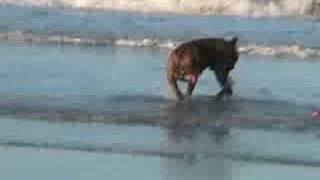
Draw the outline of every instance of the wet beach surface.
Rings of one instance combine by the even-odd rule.
[[[319,176],[320,157],[318,151],[320,146],[319,139],[312,134],[305,134],[290,132],[269,131],[238,128],[231,128],[228,133],[222,134],[197,128],[181,130],[146,126],[90,124],[72,123],[68,122],[53,123],[36,121],[28,119],[13,119],[1,118],[0,145],[1,168],[3,172],[1,176],[13,179],[24,179],[29,176],[35,179],[123,179],[135,178],[144,179],[198,179],[202,180],[213,179],[268,179],[272,176],[272,179],[299,179],[303,178],[314,179]]]
[[[319,176],[317,169],[320,165],[319,145],[319,122],[311,118],[311,112],[320,106],[318,92],[320,81],[316,77],[320,64],[316,59],[303,60],[291,57],[270,57],[242,56],[236,69],[232,74],[235,81],[235,96],[228,100],[220,102],[215,101],[213,96],[219,89],[211,72],[205,72],[199,82],[195,94],[189,101],[177,102],[168,95],[165,78],[165,64],[168,51],[164,49],[149,48],[70,46],[55,46],[43,44],[26,44],[10,42],[5,44],[0,44],[0,53],[2,57],[0,69],[0,116],[0,168],[4,170],[4,177],[11,179],[24,179],[24,174],[35,179],[106,179],[126,179],[130,178],[153,179],[269,179],[269,173],[273,173],[272,179],[289,179],[313,178]]]
[[[156,125],[166,125],[176,121],[198,125],[206,125],[217,121],[221,121],[231,126],[242,127],[257,127],[304,130],[317,130],[317,121],[311,119],[311,112],[320,105],[319,101],[320,97],[318,91],[320,84],[317,74],[320,63],[313,59],[301,59],[289,57],[267,57],[242,55],[232,75],[235,82],[235,95],[230,99],[219,102],[214,99],[214,94],[220,90],[212,72],[206,70],[199,81],[193,97],[183,102],[178,102],[171,97],[165,77],[165,69],[168,50],[153,48],[108,47],[72,46],[54,46],[42,44],[27,44],[11,43],[2,45],[0,53],[3,57],[0,68],[0,81],[2,85],[0,89],[0,113],[4,116],[41,119],[46,119],[52,121],[62,121],[114,123],[132,123]]]

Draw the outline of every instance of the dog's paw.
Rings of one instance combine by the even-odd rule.
[[[225,100],[223,99],[228,98],[232,96],[233,92],[231,88],[227,88],[229,89],[224,89],[219,92],[215,95],[215,100],[218,101]]]
[[[234,91],[230,88],[228,88],[224,90],[224,95],[231,96],[232,96],[233,92]]]
[[[183,101],[185,98],[186,97],[182,94],[178,94],[177,97],[178,102],[179,101]]]
[[[223,97],[225,93],[225,90],[224,89],[220,91],[215,95],[215,100],[219,100],[217,101],[222,100]]]
[[[215,94],[217,95],[213,96],[213,98],[215,101],[219,101],[223,100],[223,95],[219,94]]]

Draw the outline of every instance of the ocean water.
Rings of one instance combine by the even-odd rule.
[[[183,41],[203,37],[221,37],[230,38],[234,36],[238,36],[241,42],[239,48],[240,52],[247,54],[278,56],[289,55],[305,58],[320,57],[319,44],[319,38],[320,26],[317,18],[304,15],[298,16],[253,17],[243,16],[206,16],[184,15],[152,14],[145,14],[128,12],[84,10],[53,7],[46,7],[12,6],[4,5],[0,7],[0,16],[2,20],[0,23],[0,39],[7,39],[16,41],[39,42],[44,42],[56,44],[64,44],[87,45],[98,46],[96,45],[141,46],[167,48],[172,48]]]
[[[111,171],[112,167],[119,169],[125,161],[125,171],[133,176],[148,179],[208,179],[215,177],[222,179],[245,179],[266,177],[267,172],[280,172],[274,174],[274,179],[315,177],[317,173],[314,169],[319,166],[318,149],[319,121],[311,118],[311,112],[320,108],[320,81],[318,77],[320,65],[320,40],[319,1],[259,0],[197,1],[189,0],[181,1],[167,0],[155,1],[145,0],[122,1],[92,0],[75,1],[59,0],[26,0],[20,1],[0,0],[0,120],[0,143],[1,159],[0,168],[5,170],[7,179],[24,179],[23,174],[28,174],[36,179],[48,178],[57,179],[80,178],[76,174],[80,172],[82,178],[102,179],[109,175],[111,179],[121,179],[130,177],[118,171]],[[167,57],[171,49],[183,41],[203,37],[219,37],[230,38],[238,35],[240,58],[232,76],[235,81],[235,94],[231,99],[221,102],[214,101],[213,96],[219,89],[211,71],[204,71],[192,98],[183,102],[176,102],[168,90],[165,73]],[[94,167],[96,173],[88,173],[89,166]],[[144,171],[145,163],[154,171]],[[204,168],[212,164],[216,171]],[[65,161],[59,161],[57,157],[66,157]],[[293,171],[304,173],[289,174]],[[37,171],[42,166],[43,171]]]
[[[1,43],[0,52],[4,58],[1,62],[0,72],[1,76],[0,82],[5,85],[0,87],[1,105],[1,114],[10,116],[42,118],[56,120],[62,120],[116,122],[132,122],[158,124],[167,123],[166,119],[185,118],[191,122],[195,119],[202,119],[207,122],[213,118],[224,119],[230,119],[231,124],[238,124],[238,120],[245,126],[263,126],[268,122],[270,127],[283,125],[289,129],[298,126],[311,128],[314,122],[309,114],[319,106],[319,79],[316,78],[320,64],[318,61],[303,61],[298,58],[277,58],[265,56],[242,55],[236,68],[232,75],[235,81],[235,95],[232,100],[221,103],[212,100],[214,94],[220,89],[211,71],[205,71],[199,82],[194,95],[190,102],[178,103],[173,99],[167,87],[165,76],[166,59],[169,51],[161,48],[101,46],[80,46],[68,45],[60,46],[49,44],[35,44],[11,42]],[[192,113],[185,115],[184,111]]]

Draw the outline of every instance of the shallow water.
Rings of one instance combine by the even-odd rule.
[[[317,123],[310,116],[311,112],[319,106],[319,96],[318,92],[320,81],[316,77],[320,64],[316,61],[304,61],[281,58],[277,58],[249,56],[241,56],[236,69],[232,74],[235,81],[235,96],[231,99],[224,102],[217,102],[213,100],[213,95],[219,90],[211,71],[205,72],[201,78],[193,96],[189,101],[178,103],[170,97],[165,78],[165,65],[168,51],[154,48],[135,48],[71,46],[55,46],[40,44],[1,43],[1,56],[6,57],[1,61],[0,72],[0,83],[6,85],[0,87],[1,104],[0,114],[18,117],[42,118],[52,120],[61,120],[91,122],[140,123],[167,125],[179,121],[204,125],[214,121],[223,120],[233,126],[255,127],[283,129],[314,130]]]

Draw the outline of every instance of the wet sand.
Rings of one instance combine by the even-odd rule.
[[[25,179],[26,177],[34,179],[106,179],[126,179],[130,178],[149,179],[219,179],[278,179],[313,179],[319,176],[320,157],[318,153],[320,146],[318,138],[311,134],[303,134],[288,132],[281,132],[233,128],[229,129],[229,133],[222,135],[213,131],[206,131],[196,128],[192,131],[188,130],[188,136],[181,131],[156,127],[143,126],[112,125],[77,123],[55,123],[43,122],[25,119],[13,119],[1,118],[0,125],[0,156],[1,160],[0,165],[2,172],[1,176],[10,179]]]
[[[7,179],[22,180],[28,177],[35,179],[46,179],[50,180],[59,179],[77,179],[81,180],[90,179],[100,180],[105,179],[113,179],[111,180],[137,178],[144,180],[150,179],[159,180],[192,180],[196,178],[200,180],[219,179],[228,180],[235,179],[239,180],[256,179],[267,180],[271,178],[276,180],[287,179],[317,179],[319,176],[318,168],[310,168],[295,166],[264,164],[259,164],[243,162],[231,162],[227,160],[215,159],[211,158],[201,160],[191,166],[183,160],[166,159],[155,157],[136,156],[113,154],[104,155],[70,151],[42,150],[23,148],[7,148],[0,147],[0,156],[2,160],[0,164],[2,171],[2,177]]]

